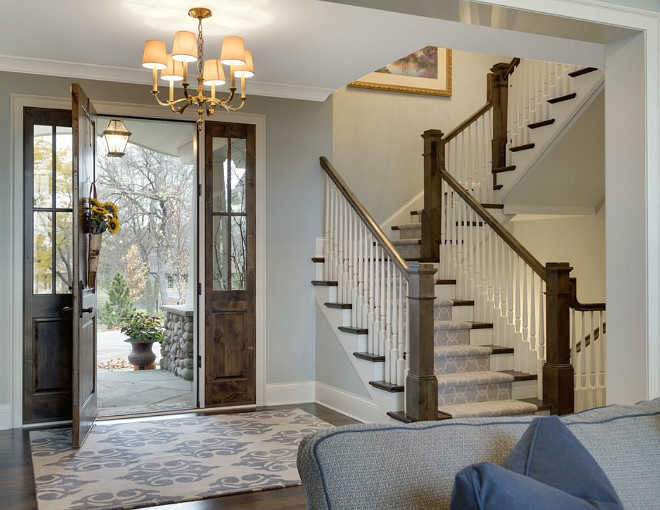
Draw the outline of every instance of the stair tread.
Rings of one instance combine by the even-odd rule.
[[[504,347],[492,344],[485,344],[482,346],[487,347],[488,347],[492,350],[492,354],[509,354],[514,353],[514,348],[512,347]]]
[[[504,204],[487,203],[483,203],[481,204],[484,208],[489,209],[502,209],[504,208]]]
[[[438,285],[454,285],[456,284],[456,280],[454,279],[436,279],[435,284]]]
[[[578,95],[575,93],[570,93],[572,94],[568,94],[561,96],[560,96],[553,98],[547,100],[548,103],[553,104],[564,101],[572,99],[573,99]]]
[[[473,321],[463,321],[441,320],[435,320],[435,329],[442,330],[456,330],[479,329],[490,329],[494,326],[492,323],[488,323]]]
[[[317,263],[321,263],[325,262],[325,258],[323,257],[312,257],[312,262]]]
[[[536,129],[542,127],[554,124],[555,120],[554,117],[553,119],[549,119],[542,121],[532,123],[528,124],[528,128],[532,129]]]
[[[352,304],[348,303],[341,303],[325,302],[324,305],[329,308],[346,309],[350,309],[352,308]]]
[[[489,384],[510,383],[514,382],[514,376],[505,372],[491,371],[476,371],[474,372],[464,372],[444,374],[436,374],[438,381],[438,388],[442,388],[454,386],[463,386]]]
[[[509,151],[513,152],[517,152],[527,150],[533,149],[536,145],[533,143],[529,143],[521,145],[517,146],[511,147],[510,146]]]
[[[312,280],[314,281],[310,282],[315,286],[327,286],[329,287],[334,286],[338,286],[338,282],[336,281]]]
[[[513,376],[515,381],[519,381],[536,380],[538,379],[538,375],[521,372],[513,370],[504,370],[500,372],[502,373]]]
[[[494,168],[492,169],[492,173],[501,173],[515,170],[516,169],[516,165],[511,165],[507,166]]]
[[[434,302],[434,307],[460,306],[474,306],[474,300],[444,299],[435,298],[437,299]]]
[[[409,223],[411,224],[406,224],[391,226],[392,231],[393,230],[399,230],[418,229],[422,228],[420,223]]]
[[[540,411],[550,411],[552,410],[552,406],[544,401],[537,398],[526,398],[522,399],[519,399],[524,402],[530,403],[537,406],[539,412]]]
[[[360,335],[363,334],[368,334],[368,329],[364,328],[351,327],[343,326],[339,326],[338,329],[343,332],[347,333]]]
[[[569,76],[574,78],[579,76],[593,72],[598,70],[598,68],[592,67],[584,67],[586,68],[579,69],[575,71],[568,73]]]
[[[438,407],[438,411],[449,415],[453,418],[499,416],[534,414],[539,410],[535,404],[521,400],[508,399],[506,400],[500,400],[479,402],[463,404],[456,404]]]
[[[383,380],[377,381],[369,381],[370,385],[379,389],[392,393],[404,392],[404,385],[397,385],[387,382]]]
[[[493,352],[491,348],[487,346],[471,345],[448,345],[446,346],[434,346],[434,355],[437,357],[451,357],[474,356],[488,356]]]
[[[398,246],[417,245],[421,245],[422,240],[420,239],[397,239],[391,241],[393,245]]]
[[[353,355],[357,358],[368,361],[373,362],[383,362],[386,360],[385,356],[374,355],[374,354],[366,352],[354,352]]]

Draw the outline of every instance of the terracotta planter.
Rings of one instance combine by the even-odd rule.
[[[129,362],[135,366],[139,370],[144,370],[151,365],[153,365],[156,359],[156,355],[152,350],[152,346],[154,342],[134,342],[129,339],[125,340],[131,344],[132,350],[129,354],[128,357]]]

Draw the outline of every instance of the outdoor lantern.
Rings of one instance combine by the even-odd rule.
[[[123,157],[126,146],[131,133],[127,129],[121,120],[111,119],[103,133],[108,149],[107,156],[112,157]]]

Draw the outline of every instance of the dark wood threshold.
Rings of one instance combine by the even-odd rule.
[[[312,257],[312,262],[317,263],[323,263],[325,262],[325,258],[323,257]]]
[[[392,393],[403,392],[405,387],[402,385],[395,385],[387,382],[383,380],[379,381],[369,381],[370,385],[379,389]]]
[[[387,412],[387,415],[394,419],[403,423],[413,423],[417,421],[407,416],[403,410],[399,412]],[[438,421],[450,419],[453,417],[448,414],[438,411],[438,415],[437,419]]]
[[[325,302],[324,305],[329,308],[342,309],[352,309],[352,304],[348,303],[339,303]]]
[[[573,93],[565,95],[550,99],[547,100],[548,103],[553,104],[573,99],[576,97],[576,93]]]
[[[325,281],[313,280],[311,285],[317,286],[321,286],[334,287],[338,286],[338,282],[336,281]]]
[[[508,149],[512,152],[516,152],[533,149],[536,145],[533,143],[529,143],[527,144],[521,145],[519,146],[511,147]]]
[[[453,305],[451,306],[474,306],[474,301],[472,300],[453,300]]]
[[[538,376],[535,374],[530,374],[513,370],[502,370],[501,373],[509,374],[514,376],[514,382],[523,381],[538,380]]]
[[[503,187],[503,185],[501,184],[497,184],[493,186],[493,190],[498,191],[496,190],[501,190]]]
[[[541,121],[537,122],[528,124],[528,128],[533,129],[534,129],[554,124],[555,123],[555,119],[547,119],[549,120]]]
[[[496,345],[490,344],[486,344],[488,345],[483,345],[484,347],[488,347],[492,349],[492,354],[510,354],[514,353],[514,348],[510,347],[504,347]]]
[[[568,73],[569,76],[574,78],[582,75],[596,71],[599,68],[591,67],[587,67]]]
[[[370,353],[364,352],[354,352],[353,355],[356,358],[371,362],[383,362],[386,360],[385,356],[380,356],[374,355]]]
[[[364,328],[349,327],[341,326],[337,328],[343,332],[351,334],[359,335],[364,334],[368,334],[368,329]]]
[[[489,209],[502,209],[504,208],[504,204],[497,204],[483,203],[481,204],[484,208]]]
[[[456,280],[454,279],[436,279],[435,284],[438,285],[454,285],[456,284]]]
[[[516,169],[516,165],[510,165],[508,166],[493,168],[492,171],[493,174],[502,173],[512,171]]]
[[[471,329],[492,329],[494,324],[490,323],[472,321],[466,321],[471,325]]]

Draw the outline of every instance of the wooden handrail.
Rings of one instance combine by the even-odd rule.
[[[529,265],[531,269],[546,282],[546,271],[544,266],[508,231],[466,190],[460,184],[456,179],[443,168],[439,171],[441,176],[449,185],[502,239]]]
[[[606,303],[580,303],[577,298],[577,278],[570,278],[570,307],[578,311],[586,312],[593,311],[606,311]]]
[[[511,61],[505,72],[506,75],[509,76],[513,73],[515,69],[520,63],[521,59],[517,57],[516,57],[511,60]]]
[[[408,271],[410,267],[407,263],[401,256],[392,243],[359,200],[352,192],[344,181],[326,157],[320,156],[320,163],[322,167],[355,211],[365,224],[369,230],[391,259],[402,272],[407,281],[411,279]]]
[[[451,131],[442,138],[442,140],[445,144],[458,135],[467,128],[485,113],[492,108],[493,104],[489,101],[483,106],[473,114]]]

